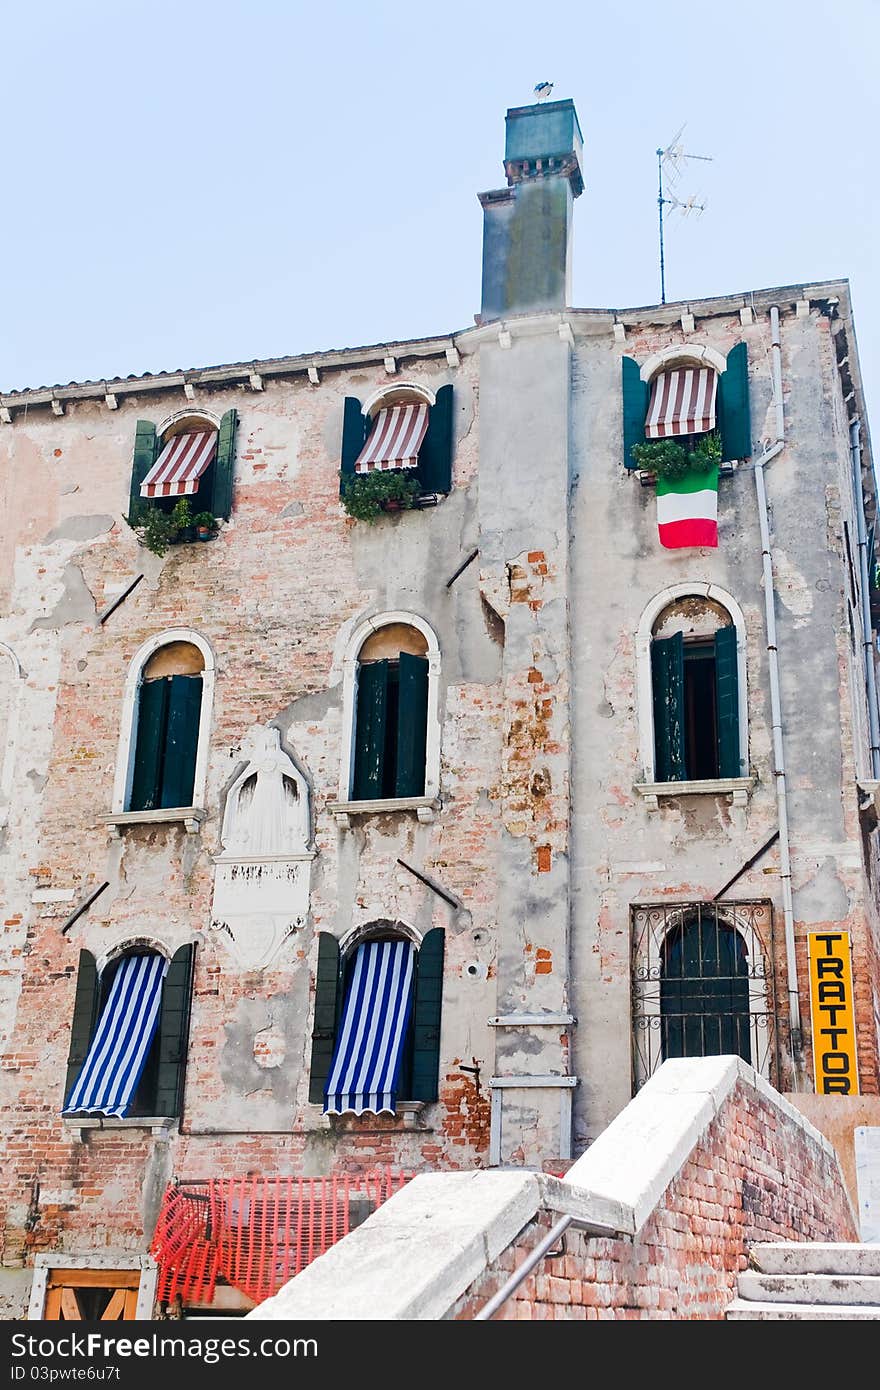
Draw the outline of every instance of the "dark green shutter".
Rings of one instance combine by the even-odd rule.
[[[719,777],[737,777],[741,776],[738,701],[737,641],[736,628],[727,625],[716,632],[714,640],[717,710]]]
[[[165,747],[168,682],[164,679],[142,681],[138,696],[138,711],[136,745],[131,793],[127,809],[135,811],[155,809],[160,806],[162,767]]]
[[[98,996],[96,958],[87,950],[81,950],[79,956],[70,1043],[64,1093],[65,1102],[71,1092],[87,1054],[96,1015]]]
[[[136,422],[136,428],[130,484],[129,518],[133,518],[141,506],[143,500],[140,495],[140,487],[156,458],[156,427],[152,422],[140,420]]]
[[[173,675],[169,684],[167,729],[160,804],[164,808],[192,806],[202,692],[202,676]]]
[[[237,413],[234,408],[223,414],[218,434],[218,442],[215,463],[213,495],[210,505],[215,517],[228,520],[232,510]]]
[[[182,1110],[183,1089],[187,1055],[192,992],[193,944],[187,944],[177,950],[171,961],[163,984],[158,1029],[158,1045],[159,1053],[156,1090],[155,1115],[162,1117],[179,1117]]]
[[[343,475],[354,476],[356,461],[364,446],[371,421],[362,414],[361,403],[357,398],[346,397],[344,403],[341,460],[341,471]],[[340,478],[340,496],[342,496],[345,478]]]
[[[453,427],[453,385],[447,385],[438,389],[435,405],[430,408],[427,430],[419,452],[417,472],[422,491],[426,493],[450,493],[452,486]]]
[[[413,1043],[412,1100],[435,1101],[438,1097],[438,1082],[445,932],[441,927],[426,933],[418,953],[413,1020]]]
[[[399,660],[399,696],[395,795],[399,797],[423,796],[425,791],[425,773],[428,679],[428,659],[401,652]]]
[[[722,460],[727,461],[748,458],[752,453],[747,346],[745,342],[740,342],[728,353],[726,370],[718,375],[718,423],[722,444]]]
[[[645,424],[648,402],[648,384],[642,380],[638,363],[628,356],[623,356],[622,362],[623,440],[623,456],[625,467],[629,469],[636,469],[638,465],[631,455],[631,445],[645,441]]]
[[[679,632],[670,638],[651,641],[651,652],[655,738],[655,781],[686,780],[684,733],[684,652],[683,635]]]
[[[356,717],[355,758],[352,796],[353,800],[368,800],[382,797],[387,710],[389,663],[384,660],[358,665]]]
[[[323,1103],[324,1090],[331,1066],[340,1011],[340,951],[337,939],[329,933],[320,933],[318,940],[318,957],[316,973],[314,1015],[309,1090],[309,1102]]]

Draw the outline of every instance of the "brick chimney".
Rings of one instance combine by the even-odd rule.
[[[572,202],[583,190],[582,163],[582,138],[573,101],[565,100],[509,109],[506,115],[506,143],[504,165],[508,187],[478,194],[484,212],[481,323],[513,314],[565,307],[570,303]]]

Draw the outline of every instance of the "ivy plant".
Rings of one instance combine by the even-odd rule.
[[[420,491],[417,479],[400,470],[373,470],[360,474],[341,474],[342,494],[342,504],[346,512],[356,519],[372,523],[378,518],[381,512],[388,509],[387,504],[392,504],[392,509],[411,509]]]
[[[675,438],[663,438],[644,441],[632,446],[632,456],[639,468],[670,481],[680,479],[693,470],[707,471],[721,462],[722,450],[720,436],[714,431],[699,436],[691,449]]]

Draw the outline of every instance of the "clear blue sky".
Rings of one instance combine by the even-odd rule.
[[[669,218],[666,251],[668,300],[840,277],[850,279],[869,412],[880,431],[880,228],[876,149],[880,118],[880,3],[876,0],[738,0],[736,6],[631,0],[629,4],[451,0],[437,6],[280,0],[79,0],[76,4],[35,1],[3,7],[0,104],[3,138],[0,319],[0,390],[189,367],[431,335],[468,327],[479,308],[482,217],[477,191],[503,186],[504,112],[532,100],[535,82],[553,81],[553,98],[573,98],[584,134],[586,190],[575,206],[574,305],[620,308],[659,302],[656,154],[684,125],[683,148],[713,159],[686,164],[674,192],[707,202],[700,218]]]

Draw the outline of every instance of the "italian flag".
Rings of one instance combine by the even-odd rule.
[[[717,464],[707,469],[692,469],[681,478],[669,480],[658,477],[656,484],[656,498],[659,538],[662,545],[667,548],[702,547],[718,547],[717,506],[718,468]]]

